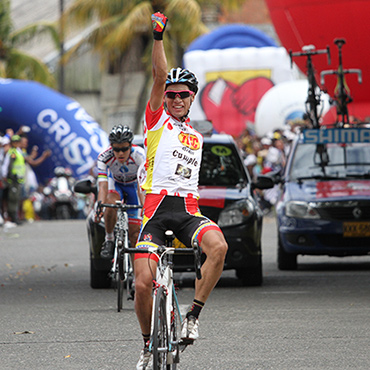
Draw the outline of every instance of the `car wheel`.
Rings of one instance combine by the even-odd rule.
[[[262,258],[260,255],[259,261],[257,266],[253,267],[249,267],[246,269],[237,269],[236,271],[236,275],[241,281],[243,286],[261,286],[263,281],[262,266]]]
[[[90,282],[91,288],[96,289],[103,289],[110,288],[111,286],[111,280],[108,275],[108,271],[100,271],[96,269],[95,270],[94,264],[92,259],[90,259]]]
[[[286,252],[283,247],[280,241],[278,243],[277,262],[279,270],[296,270],[297,268],[297,255],[295,254]]]

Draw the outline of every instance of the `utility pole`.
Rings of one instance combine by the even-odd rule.
[[[64,8],[64,0],[60,0],[60,49],[59,70],[59,91],[64,94],[64,66],[62,62],[62,61],[64,54],[64,22],[63,18]]]

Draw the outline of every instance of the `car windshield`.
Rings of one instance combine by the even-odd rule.
[[[350,177],[363,178],[370,178],[370,144],[357,143],[345,144],[299,144],[296,149],[290,169],[290,180],[299,180],[313,178],[333,178],[346,178]]]
[[[242,162],[235,146],[226,144],[204,143],[202,162],[199,177],[199,185],[208,186],[212,185],[215,186],[226,186],[233,187],[241,183],[247,182],[247,177]]]

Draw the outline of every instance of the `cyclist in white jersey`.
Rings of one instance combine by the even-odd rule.
[[[130,128],[126,126],[118,125],[113,127],[109,135],[110,146],[105,150],[99,154],[97,161],[98,177],[98,202],[114,204],[116,200],[124,200],[128,204],[143,204],[143,196],[137,184],[137,172],[139,167],[145,160],[145,153],[144,149],[131,143],[134,136]],[[113,257],[114,243],[114,229],[116,222],[117,214],[116,209],[110,208],[106,208],[104,213],[105,229],[106,230],[105,239],[100,253],[102,258],[110,259]],[[133,209],[127,211],[129,218],[129,237],[132,247],[136,244],[141,222],[140,209]],[[97,212],[96,221],[98,222],[103,215],[103,211],[98,209]]]
[[[198,90],[198,83],[194,74],[186,69],[176,68],[167,73],[167,63],[162,39],[167,19],[161,12],[152,15],[154,42],[152,53],[153,83],[149,102],[146,108],[144,126],[144,147],[146,151],[146,162],[139,170],[139,184],[146,193],[143,211],[143,220],[136,248],[164,245],[164,234],[167,229],[173,230],[176,237],[188,247],[196,238],[207,258],[202,267],[202,279],[196,281],[193,304],[182,324],[181,336],[185,343],[191,343],[198,338],[199,314],[211,292],[222,274],[227,245],[219,226],[201,214],[198,205],[198,181],[202,154],[203,136],[192,128],[188,116],[189,110]],[[147,369],[151,366],[152,358],[147,346],[150,335],[152,303],[152,273],[156,268],[157,261],[152,254],[149,258],[143,254],[136,254],[134,260],[135,282],[136,280],[135,308],[144,341],[144,346],[137,364],[137,369]]]

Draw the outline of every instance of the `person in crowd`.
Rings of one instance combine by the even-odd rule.
[[[26,164],[20,145],[21,139],[19,135],[13,135],[11,138],[11,146],[4,159],[2,166],[2,175],[6,180],[8,189],[7,198],[7,210],[10,221],[16,224],[20,223],[18,215],[21,199],[22,187],[24,183],[26,174]]]
[[[31,130],[26,126],[22,126],[19,131],[17,131],[21,139],[20,143],[20,147],[24,156],[26,164],[26,172],[25,179],[24,183],[22,187],[20,211],[21,219],[25,218],[30,221],[34,219],[34,212],[32,203],[30,199],[30,195],[36,191],[39,186],[37,178],[33,168],[38,166],[42,164],[51,154],[51,149],[44,150],[40,156],[38,154],[38,147],[35,145],[32,147],[30,152],[28,152],[29,141],[28,136],[28,132]]]
[[[2,134],[0,137],[0,225],[1,227],[4,223],[3,210],[3,195],[5,191],[6,186],[6,182],[3,176],[1,168],[6,154],[10,147],[10,141],[9,137]]]

